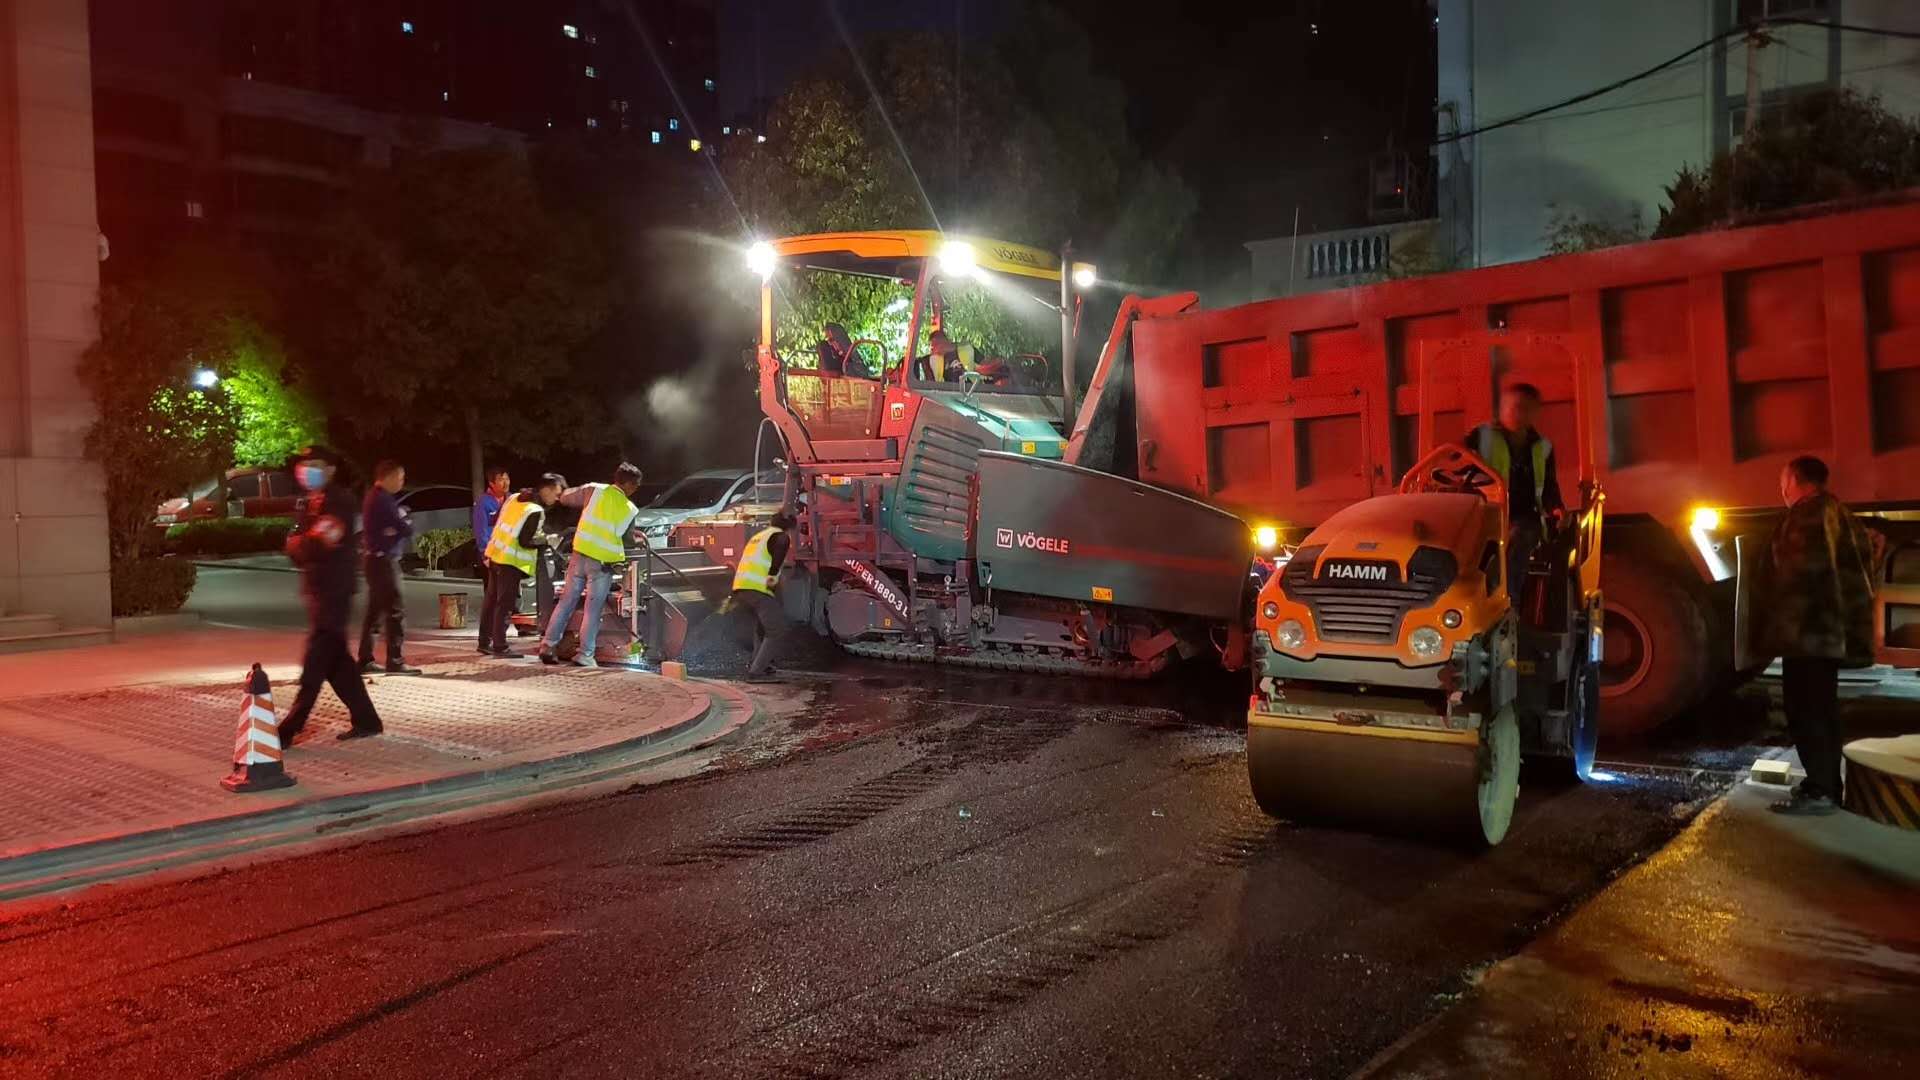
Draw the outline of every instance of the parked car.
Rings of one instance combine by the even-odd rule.
[[[694,473],[681,480],[639,511],[635,524],[651,546],[666,547],[672,527],[688,519],[718,512],[753,499],[755,484],[750,471],[743,469],[714,469]],[[776,471],[762,472],[762,483],[776,487],[783,483],[783,477]]]
[[[185,496],[170,499],[156,508],[153,524],[161,528],[188,521],[227,517],[291,517],[295,512],[299,493],[290,473],[282,468],[248,467],[228,470],[224,476],[224,483],[206,482]]]
[[[435,484],[403,489],[395,498],[407,513],[415,538],[429,531],[453,529],[471,529],[473,496],[469,488],[453,485]],[[440,568],[454,570],[477,565],[479,553],[474,545],[468,544],[456,549],[442,558]],[[411,540],[402,559],[413,558],[414,544]]]

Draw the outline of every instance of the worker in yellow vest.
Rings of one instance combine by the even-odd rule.
[[[753,619],[753,653],[747,672],[748,677],[759,677],[770,673],[773,638],[783,627],[784,620],[774,589],[790,548],[790,533],[796,521],[788,511],[782,510],[774,515],[769,525],[750,538],[742,552],[733,580],[729,606],[729,613],[744,613]]]
[[[1501,390],[1496,421],[1480,425],[1469,433],[1464,443],[1488,463],[1506,486],[1509,516],[1506,584],[1517,603],[1521,579],[1532,553],[1546,534],[1548,522],[1557,522],[1566,512],[1559,486],[1553,446],[1535,427],[1542,401],[1540,390],[1531,384],[1515,381]]]
[[[500,507],[493,530],[482,548],[487,573],[479,630],[480,652],[498,658],[512,658],[521,655],[508,647],[506,632],[523,581],[533,576],[540,548],[549,542],[544,530],[545,512],[567,486],[562,475],[546,472],[536,485],[511,496]]]
[[[601,614],[612,585],[614,569],[626,561],[626,542],[639,509],[631,499],[642,481],[642,472],[629,462],[620,464],[611,483],[585,485],[567,490],[558,497],[557,504],[581,509],[564,585],[543,635],[540,659],[547,664],[560,664],[555,652],[576,608],[586,596],[579,635],[580,649],[573,662],[579,667],[598,667],[594,654]]]

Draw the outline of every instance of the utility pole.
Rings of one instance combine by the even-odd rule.
[[[1077,395],[1073,309],[1072,248],[1070,242],[1062,246],[1060,258],[1060,306],[1062,353],[1063,405],[1064,417],[1068,426],[1068,436],[1072,436],[1077,419],[1076,399]]]
[[[1751,135],[1757,126],[1760,114],[1762,98],[1759,56],[1761,50],[1772,41],[1760,26],[1751,28],[1745,38],[1746,53],[1745,113],[1742,134],[1743,140]]]

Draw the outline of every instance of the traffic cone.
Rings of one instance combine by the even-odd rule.
[[[232,772],[222,780],[222,786],[232,792],[248,792],[281,788],[295,784],[294,778],[284,771],[279,731],[271,696],[270,682],[260,665],[255,662],[248,676],[238,726]]]

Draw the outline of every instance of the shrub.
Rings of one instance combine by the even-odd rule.
[[[116,563],[111,570],[111,594],[112,614],[116,617],[171,613],[177,611],[190,596],[197,578],[197,567],[189,561],[176,558],[145,558]]]
[[[429,530],[416,536],[413,543],[413,553],[423,560],[427,568],[436,569],[443,558],[474,539],[473,531],[469,528]]]
[[[224,518],[199,520],[174,525],[167,529],[165,547],[169,553],[189,556],[242,554],[281,551],[293,522],[290,518]]]

